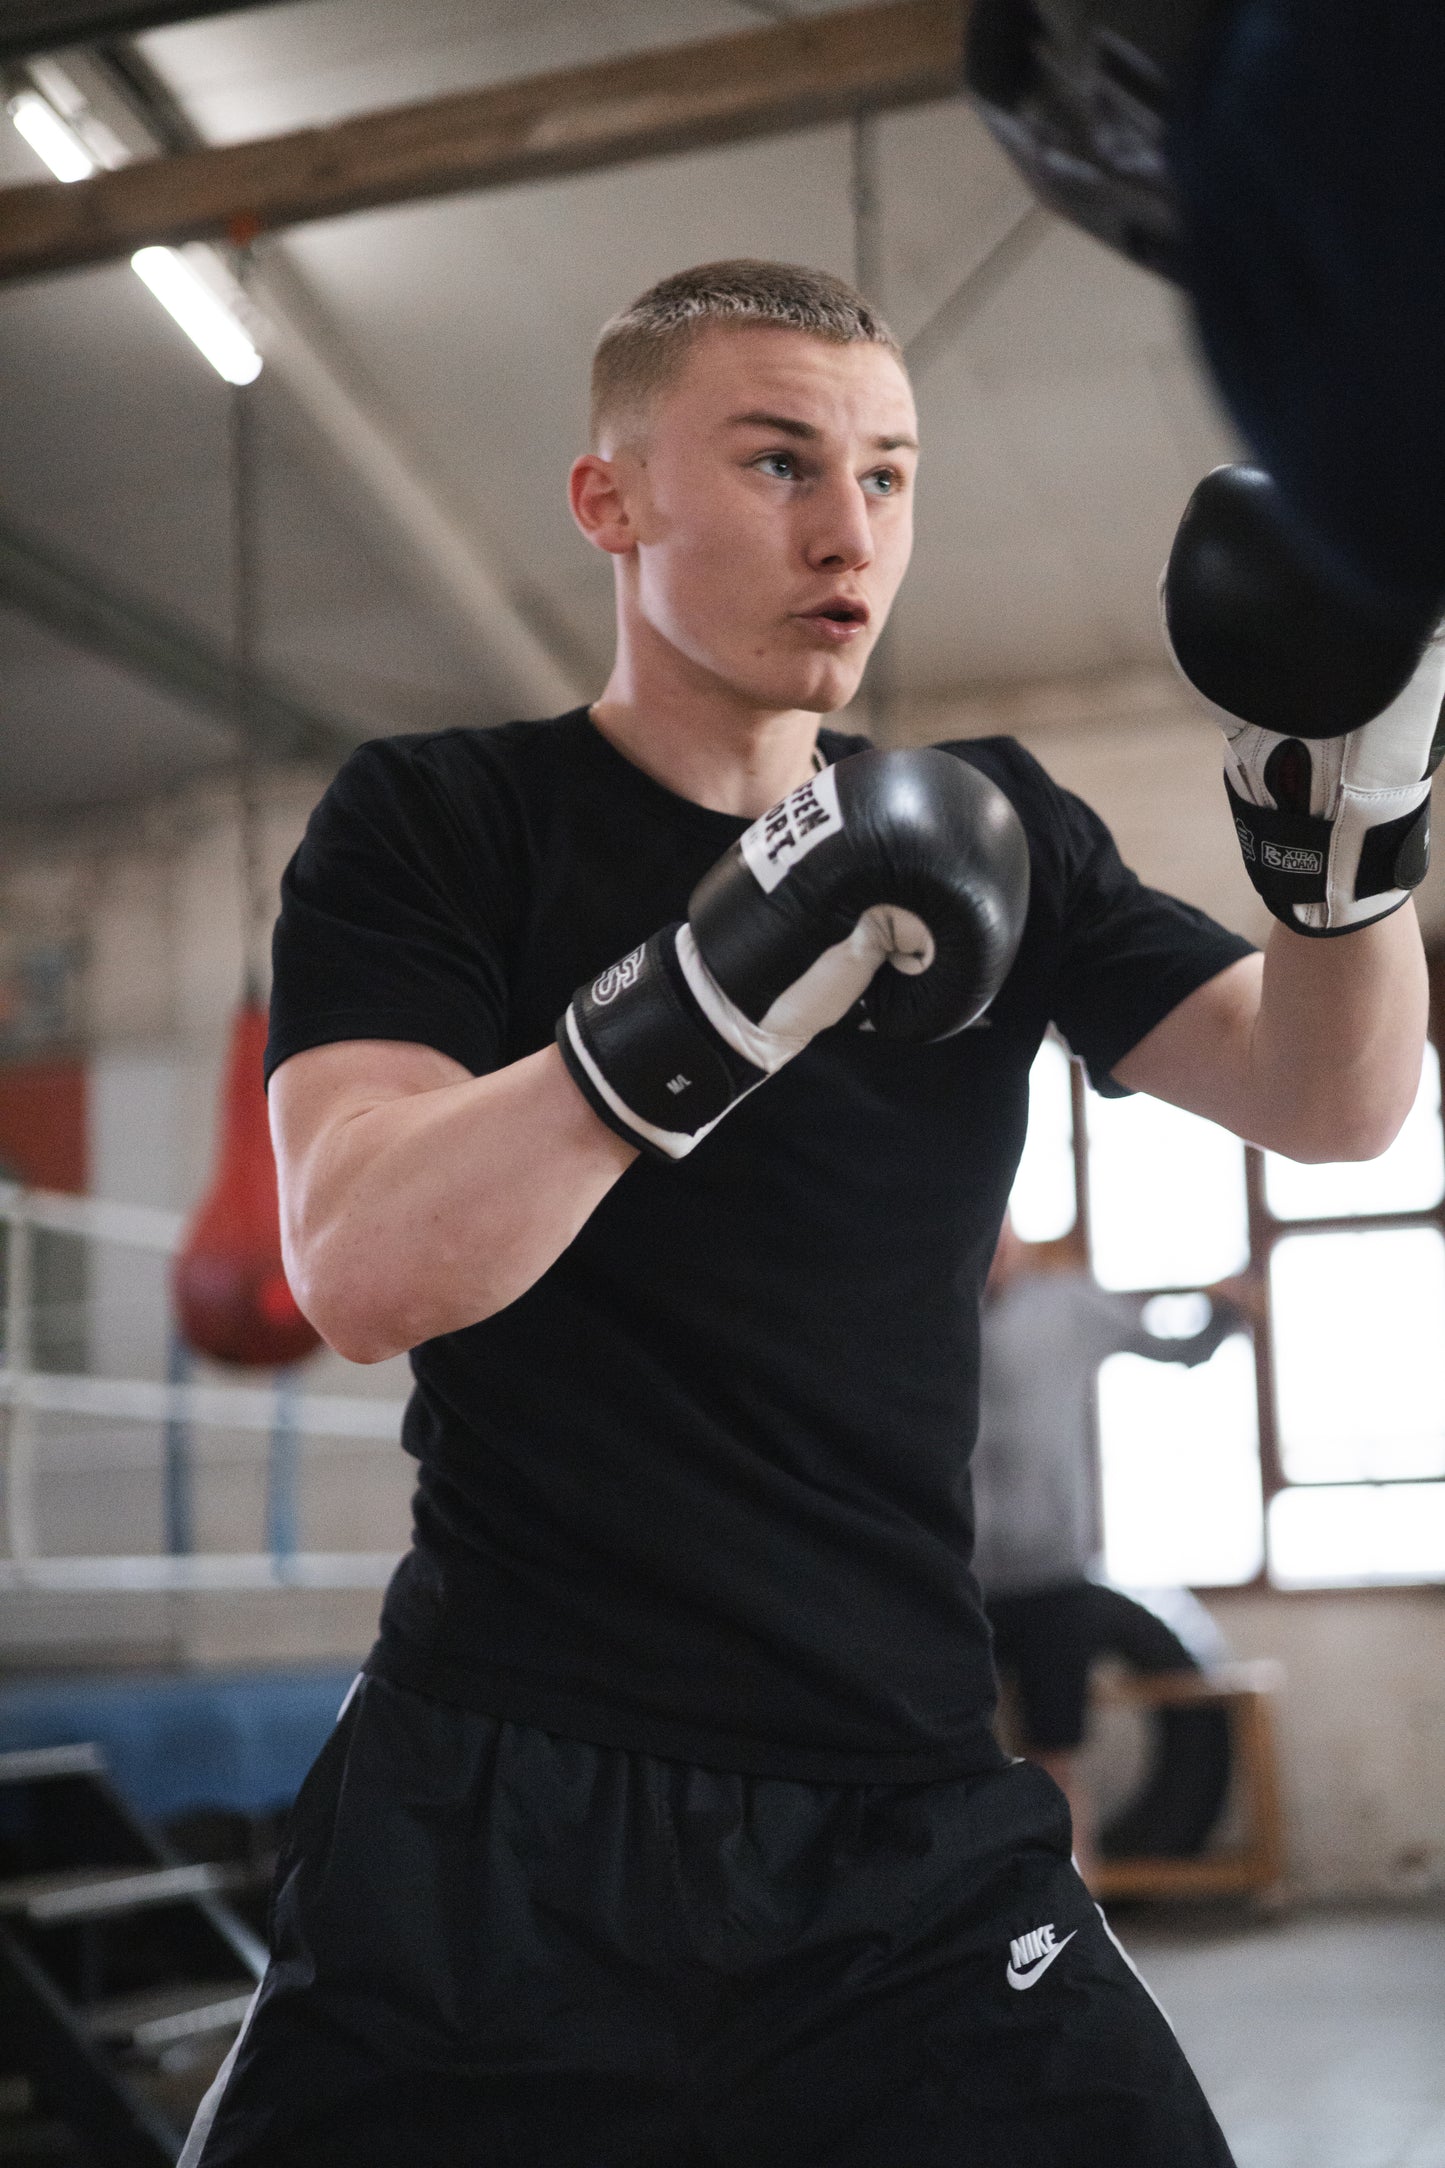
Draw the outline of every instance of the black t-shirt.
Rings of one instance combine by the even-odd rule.
[[[1025,1133],[1029,1066],[1051,1019],[1099,1079],[1177,1002],[1248,949],[1197,911],[1140,886],[1097,818],[1009,739],[950,746],[1008,793],[1028,834],[1034,883],[1025,934],[1010,976],[982,1023],[938,1045],[898,1044],[845,1019],[744,1101],[680,1164],[638,1158],[542,1279],[496,1316],[417,1347],[403,1442],[419,1461],[414,1542],[388,1590],[373,1668],[417,1690],[574,1737],[742,1771],[839,1782],[925,1779],[992,1764],[990,1648],[969,1566],[979,1296]],[[684,911],[692,886],[749,823],[679,798],[625,760],[580,711],[559,719],[374,742],[351,757],[319,805],[284,879],[267,1069],[314,1045],[360,1037],[423,1042],[482,1075],[545,1046],[573,989]],[[866,743],[824,729],[823,757],[834,761]]]

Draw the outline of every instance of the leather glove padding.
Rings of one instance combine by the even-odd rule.
[[[1248,876],[1272,912],[1297,931],[1321,936],[1351,931],[1399,908],[1424,876],[1429,860],[1430,779],[1442,755],[1442,703],[1445,699],[1445,641],[1437,637],[1427,648],[1416,673],[1390,706],[1369,722],[1335,738],[1305,740],[1247,723],[1209,702],[1226,735],[1225,780]]]

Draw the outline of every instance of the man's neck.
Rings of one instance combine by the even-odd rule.
[[[709,720],[690,709],[671,714],[650,710],[646,714],[605,694],[590,710],[594,725],[625,758],[677,795],[712,810],[755,819],[814,771],[818,717],[799,711],[747,720],[756,725],[725,733],[708,727]]]
[[[624,757],[676,794],[712,810],[754,819],[813,773],[819,716],[803,710],[772,711],[751,706],[725,685],[697,674],[629,669],[620,655],[605,690],[590,710],[595,726]]]

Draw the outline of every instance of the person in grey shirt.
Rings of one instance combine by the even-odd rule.
[[[987,1286],[982,1318],[979,1435],[971,1466],[976,1522],[974,1565],[994,1633],[996,1661],[1014,1687],[1026,1755],[1046,1769],[1067,1796],[1074,1819],[1076,1859],[1087,1878],[1092,1856],[1092,1810],[1079,1769],[1090,1661],[1122,1639],[1143,1642],[1148,1657],[1157,1628],[1159,1669],[1184,1660],[1172,1635],[1142,1605],[1101,1583],[1102,1527],[1094,1436],[1095,1383],[1099,1367],[1111,1354],[1126,1353],[1193,1366],[1208,1360],[1228,1337],[1248,1325],[1237,1281],[1209,1289],[1210,1315],[1201,1329],[1184,1337],[1164,1337],[1146,1329],[1144,1296],[1106,1291],[1079,1269],[1039,1269],[1006,1216]]]

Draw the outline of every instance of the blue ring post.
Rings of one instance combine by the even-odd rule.
[[[278,1577],[284,1578],[297,1549],[298,1527],[299,1417],[300,1384],[298,1368],[292,1367],[276,1372],[276,1416],[271,1435],[268,1461],[266,1499],[266,1544]]]
[[[164,1438],[163,1503],[166,1550],[171,1555],[190,1555],[195,1549],[194,1478],[194,1454],[191,1424],[184,1418],[173,1413],[166,1421]],[[189,1382],[193,1372],[192,1356],[179,1333],[172,1329],[168,1350],[167,1381],[173,1388]]]

